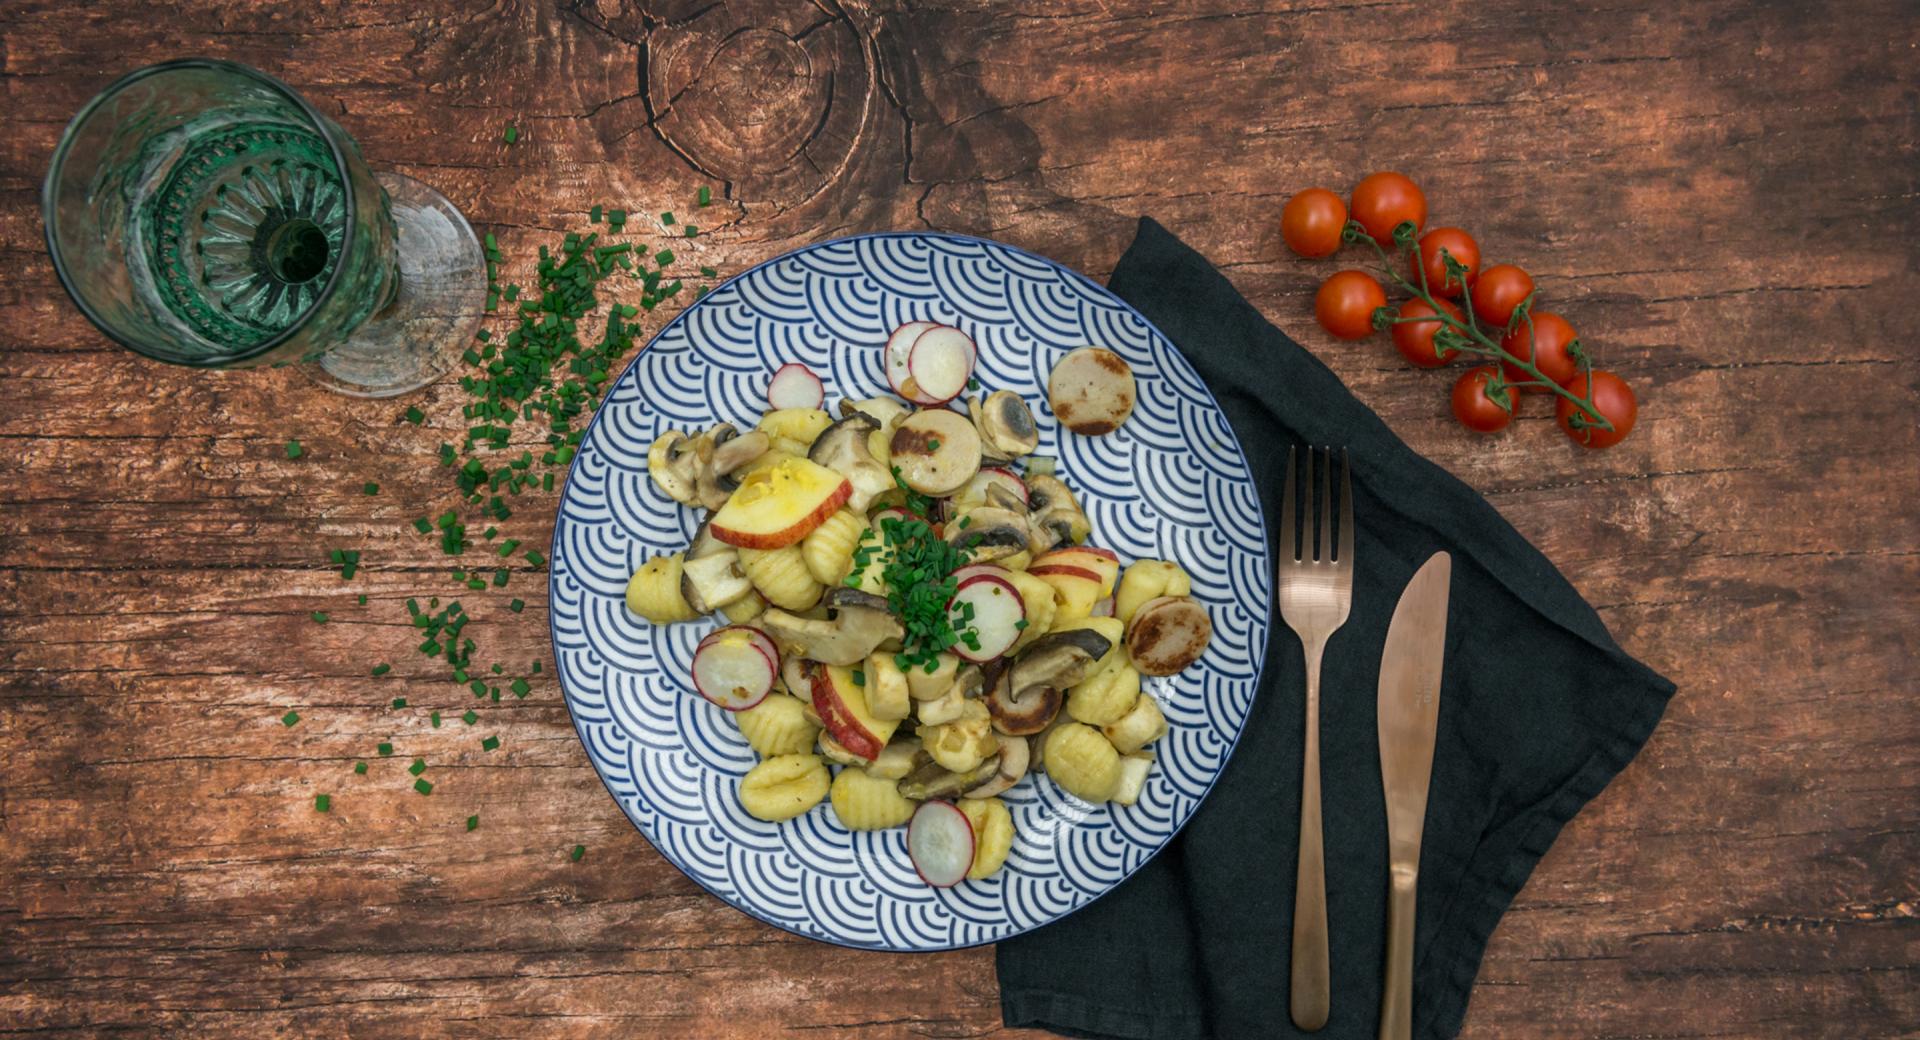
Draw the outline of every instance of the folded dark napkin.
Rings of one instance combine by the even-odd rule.
[[[998,946],[1004,1022],[1079,1036],[1136,1038],[1375,1037],[1381,992],[1387,885],[1386,825],[1376,732],[1377,677],[1388,620],[1402,588],[1422,561],[1439,549],[1453,553],[1453,572],[1439,728],[1418,887],[1413,1033],[1421,1039],[1456,1035],[1484,949],[1497,921],[1563,825],[1627,764],[1651,733],[1675,687],[1618,648],[1594,612],[1551,564],[1471,489],[1410,450],[1317,359],[1262,318],[1203,257],[1145,218],[1109,284],[1180,347],[1219,400],[1247,456],[1274,537],[1288,444],[1345,445],[1352,451],[1358,538],[1352,616],[1327,646],[1322,685],[1323,800],[1333,1014],[1318,1034],[1296,1031],[1288,1013],[1290,935],[1297,844],[1304,687],[1302,647],[1275,610],[1260,690],[1236,750],[1211,794],[1172,844],[1114,891],[1062,921]]]

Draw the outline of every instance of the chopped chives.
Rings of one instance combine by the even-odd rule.
[[[408,702],[406,698],[402,697],[393,699],[392,706],[395,709],[402,709],[406,707]]]
[[[698,236],[698,229],[696,225],[687,224],[684,229],[685,237],[690,239]]]
[[[545,558],[543,554],[533,550],[529,550],[525,555],[527,562],[533,566],[538,567],[544,564]]]
[[[469,708],[462,716],[462,721],[468,725],[472,725],[476,723],[478,719],[478,714]]]
[[[466,823],[466,830],[470,832],[476,830],[479,825],[479,817],[477,814],[468,816]]]
[[[391,743],[383,742],[377,745],[377,751],[380,756],[384,757],[391,756],[393,749]]]
[[[506,568],[496,569],[493,579],[493,583],[494,587],[504,587],[508,582],[510,573]]]
[[[509,556],[514,551],[518,548],[521,543],[518,539],[509,539],[502,543],[497,553],[503,557]]]
[[[519,697],[525,697],[530,691],[530,686],[524,678],[517,678],[511,682],[509,687],[514,694]]]
[[[503,139],[506,144],[511,145],[517,141],[518,137],[518,131],[515,126],[509,125],[505,129],[503,135]]]
[[[319,794],[315,796],[314,805],[316,811],[324,813],[330,811],[331,799],[329,794]]]
[[[300,442],[296,438],[286,442],[285,449],[286,458],[290,459],[298,459],[304,454],[304,450]]]
[[[408,771],[411,775],[418,776],[422,774],[426,768],[424,761],[417,757],[408,767]]]
[[[708,186],[703,186],[698,189],[697,196],[697,204],[702,207],[709,205],[711,201],[711,192]]]
[[[430,713],[430,723],[433,728],[439,728],[441,725],[441,715],[437,710]]]
[[[430,795],[433,789],[434,785],[430,782],[423,779],[417,779],[412,787],[421,795]]]
[[[300,720],[301,716],[296,711],[290,710],[280,718],[284,726],[291,727],[297,724]]]
[[[391,671],[391,664],[383,662],[375,665],[370,672],[374,676],[381,676],[387,674]]]
[[[357,605],[365,606],[367,603],[368,598],[366,594],[359,594],[357,597]]]
[[[577,845],[571,850],[570,856],[571,860],[577,862],[583,858],[585,851],[584,845]]]
[[[488,736],[482,740],[481,745],[485,751],[490,751],[496,750],[499,746],[500,742],[498,736]]]
[[[354,771],[356,774],[363,775],[367,772],[367,763],[364,761],[358,761],[354,767]]]
[[[523,611],[525,605],[523,600],[515,599],[509,603],[509,609],[515,613],[519,613]]]
[[[329,616],[326,612],[315,610],[310,615],[311,619],[317,623],[325,623],[329,621]]]
[[[670,226],[674,225],[676,221],[675,215],[672,211],[661,212],[660,219],[662,224],[666,226]]]

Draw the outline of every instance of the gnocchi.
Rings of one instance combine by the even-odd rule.
[[[750,769],[741,781],[739,795],[742,806],[749,814],[764,821],[777,822],[797,817],[817,805],[827,796],[830,782],[825,763],[816,755],[797,753],[772,756]]]

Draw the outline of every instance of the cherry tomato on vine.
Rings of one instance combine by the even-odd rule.
[[[1322,327],[1338,338],[1349,340],[1363,339],[1373,332],[1372,316],[1374,311],[1386,305],[1386,295],[1379,282],[1367,273],[1356,270],[1346,270],[1334,274],[1322,283],[1315,296],[1315,315]]]
[[[1484,365],[1469,370],[1461,376],[1452,389],[1451,402],[1454,415],[1468,429],[1484,433],[1496,432],[1508,426],[1512,419],[1513,390],[1503,384],[1496,387],[1491,384],[1500,379],[1498,366]]]
[[[1412,221],[1417,235],[1427,216],[1427,203],[1423,192],[1411,179],[1397,172],[1383,171],[1368,175],[1353,190],[1350,209],[1352,218],[1360,223],[1374,240],[1383,246],[1391,246],[1393,228],[1403,222]]]
[[[1475,313],[1481,321],[1493,326],[1495,331],[1505,330],[1514,311],[1534,290],[1534,281],[1528,273],[1515,265],[1499,264],[1482,271],[1472,287],[1472,303]]]
[[[1591,402],[1613,429],[1579,425],[1591,421],[1581,407],[1573,401],[1565,398],[1559,399],[1556,415],[1560,427],[1575,441],[1589,448],[1606,448],[1618,443],[1632,431],[1637,415],[1637,402],[1631,387],[1611,371],[1595,370],[1591,372]],[[1576,377],[1566,388],[1576,396],[1588,397],[1589,377],[1582,375]]]
[[[1562,316],[1549,312],[1530,312],[1531,336],[1528,320],[1523,319],[1502,339],[1501,346],[1507,353],[1534,364],[1546,378],[1558,385],[1565,386],[1579,374],[1579,365],[1569,349],[1577,338],[1574,328]],[[1509,382],[1519,384],[1534,382],[1532,377],[1509,362],[1502,362],[1502,368]],[[1537,386],[1522,388],[1531,391],[1545,392],[1547,387]]]
[[[1282,234],[1287,246],[1300,256],[1315,259],[1325,258],[1336,252],[1341,244],[1341,234],[1347,219],[1347,206],[1337,195],[1328,189],[1315,187],[1304,190],[1291,197],[1282,209]]]
[[[1397,316],[1402,319],[1426,317],[1431,320],[1395,324],[1392,329],[1392,336],[1395,346],[1408,362],[1416,366],[1426,368],[1440,367],[1448,363],[1456,352],[1450,350],[1443,358],[1434,343],[1436,333],[1445,325],[1436,315],[1435,309],[1422,300],[1415,298],[1402,303]],[[1464,322],[1464,315],[1458,308],[1445,300],[1439,300],[1440,307],[1452,318]]]
[[[1442,250],[1467,269],[1466,281],[1469,286],[1475,283],[1481,260],[1477,242],[1464,230],[1453,227],[1440,227],[1429,231],[1418,240],[1416,253],[1409,257],[1410,281],[1419,284],[1421,267],[1425,268],[1426,284],[1430,292],[1438,296],[1457,297],[1464,291],[1459,279],[1447,278]]]

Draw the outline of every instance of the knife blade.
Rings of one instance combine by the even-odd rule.
[[[1387,815],[1390,876],[1387,952],[1379,1031],[1380,1040],[1410,1040],[1411,1030],[1414,917],[1420,849],[1435,746],[1451,574],[1450,554],[1438,551],[1421,566],[1405,588],[1392,615],[1382,657],[1377,698],[1378,738]]]

